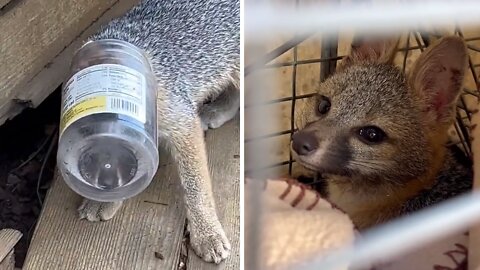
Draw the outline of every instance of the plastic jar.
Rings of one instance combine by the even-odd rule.
[[[108,39],[89,42],[79,49],[74,56],[69,75],[62,89],[62,102],[59,144],[57,158],[57,164],[67,185],[77,193],[90,200],[109,202],[123,200],[136,195],[145,189],[151,182],[157,169],[159,160],[158,153],[156,108],[157,96],[157,84],[150,63],[142,50],[127,42]]]

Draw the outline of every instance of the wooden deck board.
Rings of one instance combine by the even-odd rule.
[[[108,222],[92,223],[78,219],[76,210],[81,199],[69,189],[58,176],[49,192],[25,262],[24,269],[52,269],[93,269],[97,270],[112,269],[178,269],[185,224],[185,214],[179,182],[175,167],[162,153],[160,166],[154,181],[147,190],[135,198],[129,200],[114,218]],[[239,151],[239,128],[238,119],[217,130],[207,132],[207,145],[214,182],[214,190],[225,192],[223,201],[217,196],[217,207],[228,236],[234,248],[228,262],[212,269],[239,269],[239,159],[236,155]],[[193,251],[188,250],[188,269],[210,269],[209,265],[196,258]],[[155,252],[162,254],[163,259],[156,258]]]
[[[21,92],[17,93],[16,99],[30,102],[29,106],[37,107],[51,92],[57,88],[68,75],[70,63],[76,50],[80,47],[87,38],[93,34],[103,25],[107,23],[114,18],[120,17],[135,5],[140,0],[118,0],[114,5],[103,13],[101,17],[94,21],[58,54],[48,62],[48,64],[27,83]]]
[[[14,256],[14,247],[22,236],[21,232],[13,229],[2,229],[0,232],[0,270],[13,270],[15,261]]]
[[[8,4],[11,0],[0,0],[0,8],[2,8]]]
[[[91,0],[44,0],[28,1],[13,0],[0,11],[0,50],[2,54],[0,61],[0,124],[13,117],[27,107],[35,107],[39,104],[61,83],[68,70],[69,61],[61,61],[69,59],[74,50],[80,43],[79,41],[94,31],[103,23],[131,8],[139,0],[107,0],[103,1]],[[0,7],[10,1],[0,0]],[[46,79],[39,83],[39,78]],[[55,58],[54,63],[50,62]]]
[[[4,229],[0,230],[0,262],[12,251],[14,247],[20,239],[22,236],[21,232],[18,231],[13,229]]]

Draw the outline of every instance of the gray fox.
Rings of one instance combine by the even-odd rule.
[[[158,82],[158,129],[160,140],[170,150],[178,165],[179,175],[184,191],[191,245],[195,252],[206,261],[218,263],[228,256],[231,247],[217,216],[213,199],[205,146],[203,130],[210,128],[217,128],[237,114],[240,104],[239,78],[240,60],[240,0],[211,0],[199,1],[177,0],[143,0],[123,16],[112,21],[103,27],[87,41],[117,39],[128,42],[144,50],[150,59]],[[123,202],[101,203],[85,199],[79,209],[80,217],[93,221],[107,220],[112,218]]]
[[[436,41],[421,54],[407,77],[391,63],[399,40],[394,38],[356,40],[352,46],[351,52],[340,64],[335,74],[319,85],[317,95],[306,103],[294,121],[299,129],[292,137],[291,147],[295,159],[308,170],[320,174],[324,181],[323,192],[334,203],[349,214],[356,226],[361,230],[393,218],[423,208],[471,189],[473,176],[470,161],[459,149],[446,147],[448,140],[447,132],[455,118],[455,106],[461,90],[467,62],[467,52],[465,42],[459,37],[449,36]]]

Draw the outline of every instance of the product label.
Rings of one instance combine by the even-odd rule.
[[[134,69],[124,66],[116,64],[101,64],[85,68],[73,75],[63,88],[60,133],[62,133],[69,125],[83,117],[98,113],[116,113],[129,116],[143,123],[146,123],[146,80],[144,75]]]

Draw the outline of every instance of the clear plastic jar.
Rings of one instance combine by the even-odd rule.
[[[91,200],[109,202],[123,200],[136,195],[145,189],[151,182],[157,169],[159,160],[158,153],[156,108],[157,94],[157,84],[150,63],[142,50],[129,43],[118,40],[100,40],[87,43],[75,53],[69,75],[62,88],[62,108],[57,163],[66,184],[77,193]]]

